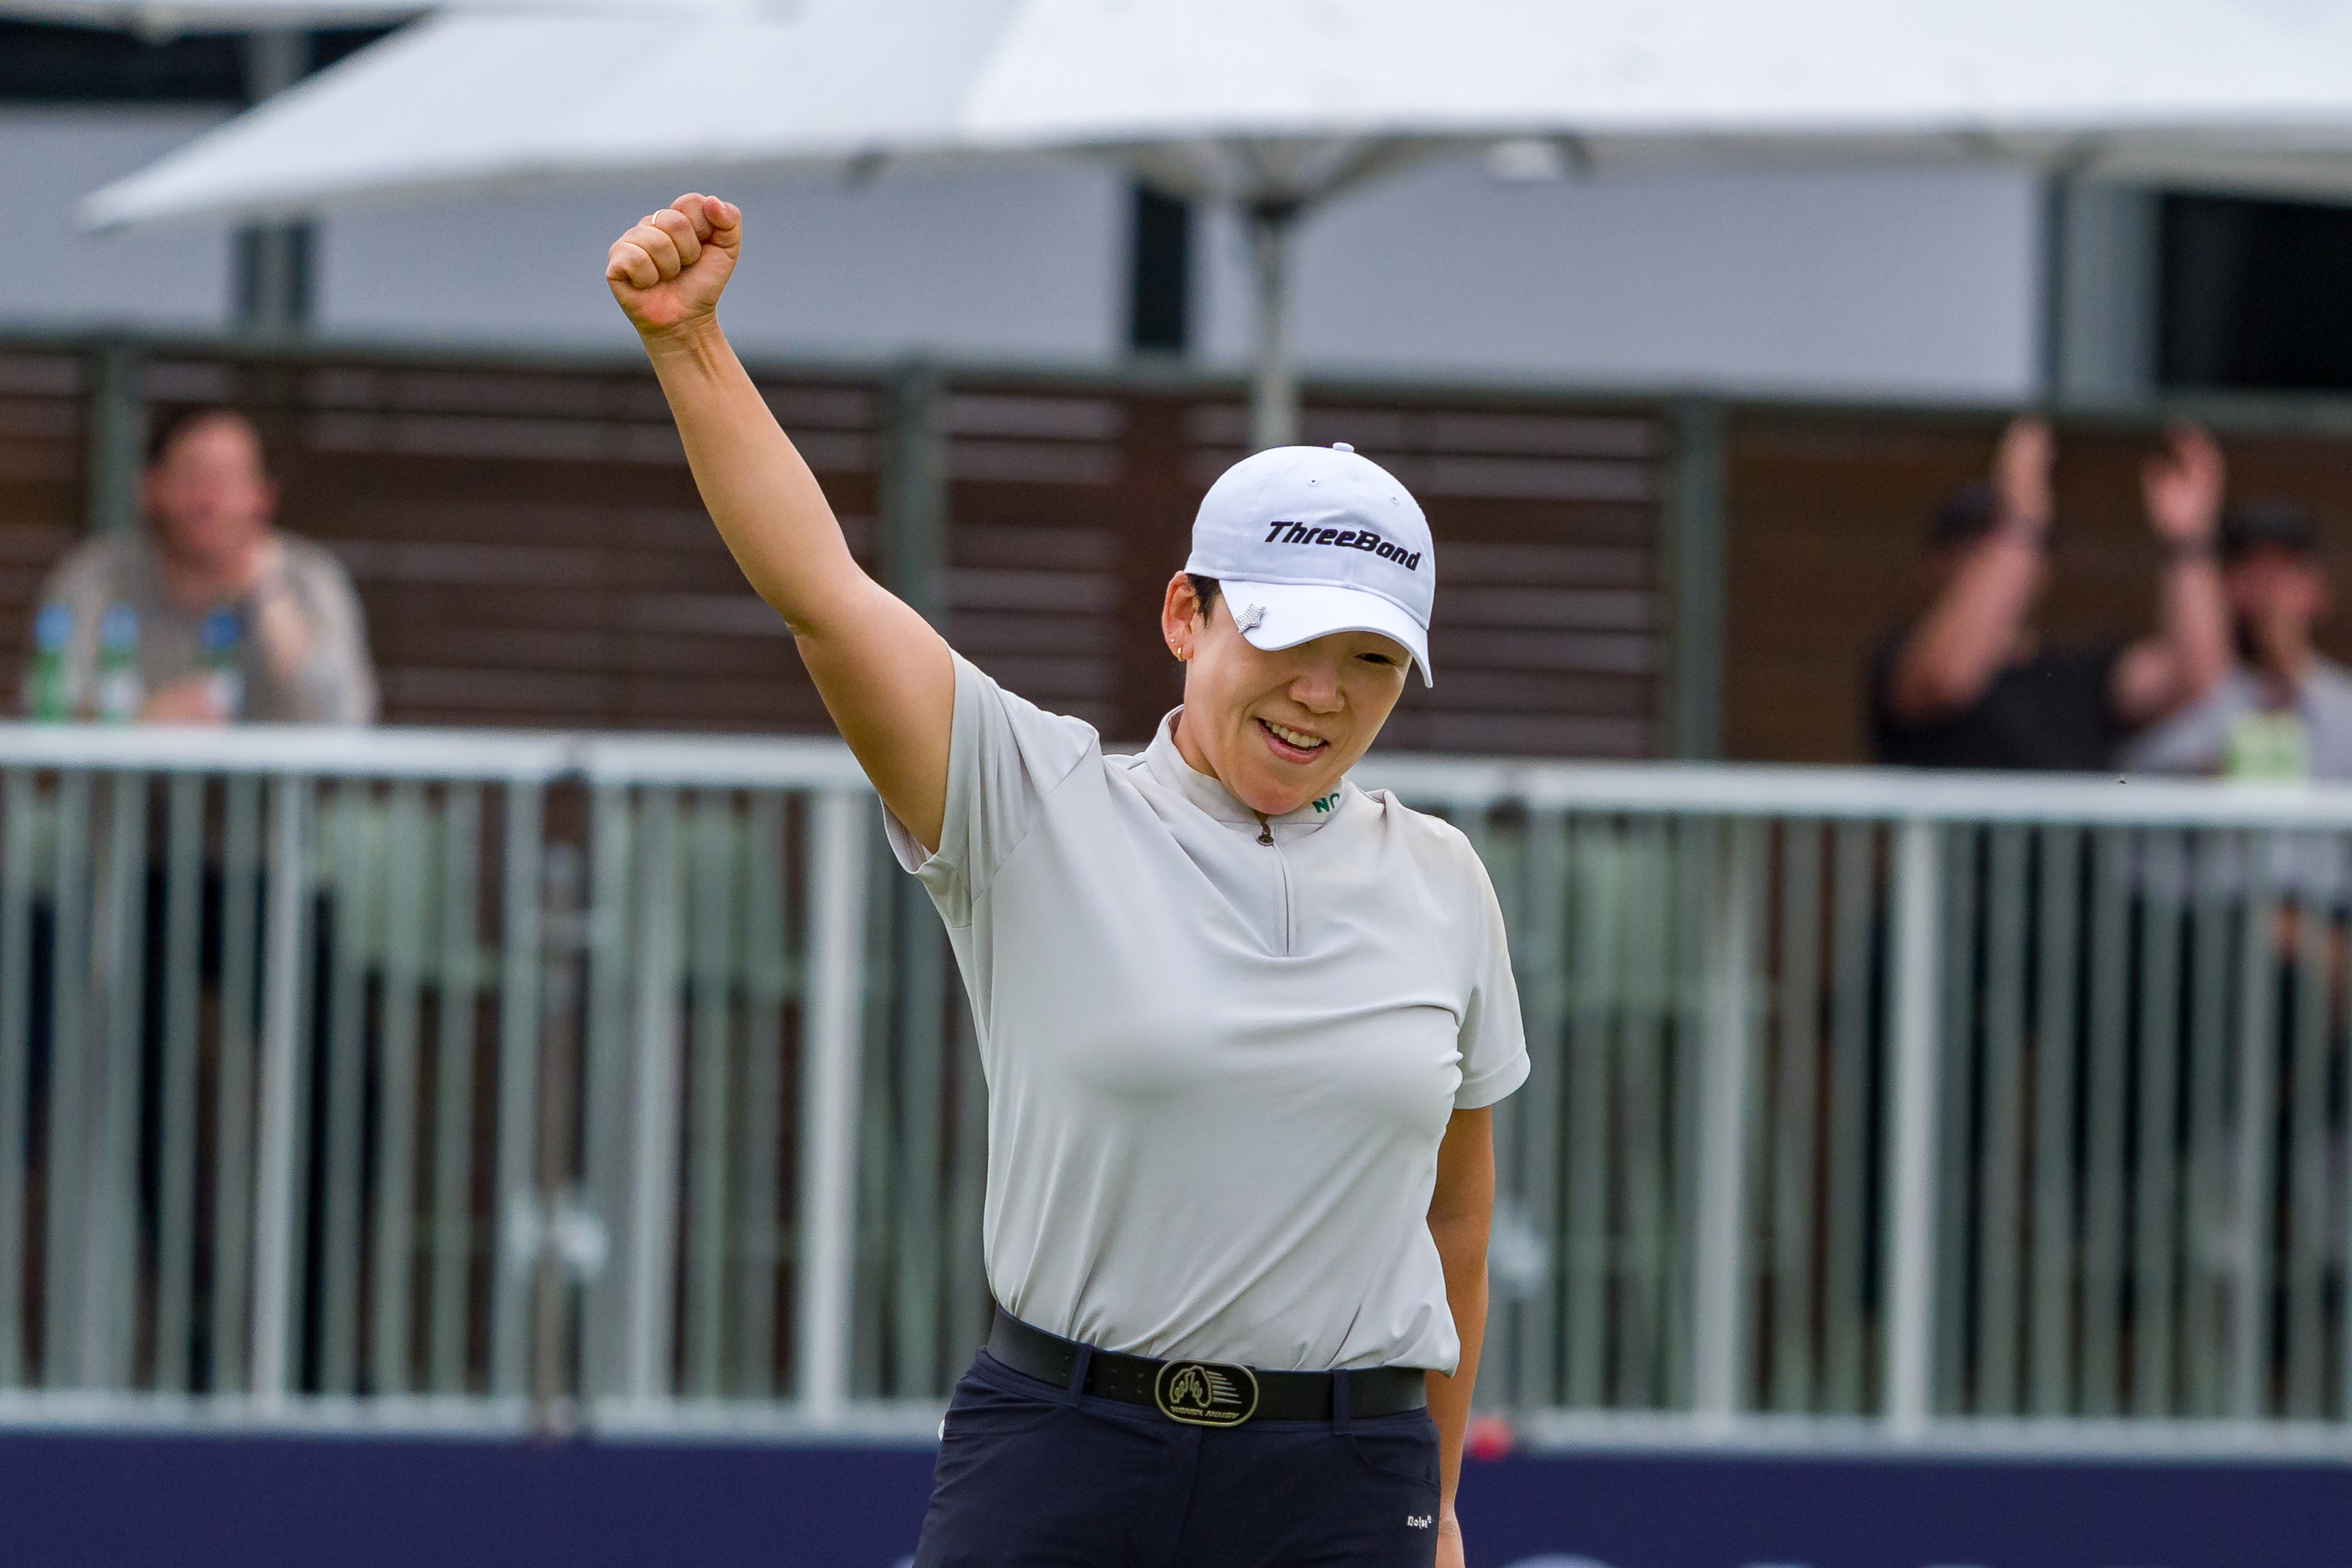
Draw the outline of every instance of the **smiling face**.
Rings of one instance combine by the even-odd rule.
[[[227,570],[268,534],[277,493],[266,472],[259,440],[251,425],[236,414],[221,412],[202,416],[177,430],[145,476],[145,510],[165,554],[193,569],[215,572]]]
[[[1394,640],[1370,632],[1339,632],[1285,649],[1266,652],[1253,646],[1238,630],[1222,594],[1204,616],[1189,580],[1180,572],[1170,581],[1163,606],[1163,631],[1171,649],[1187,661],[1182,714],[1176,735],[1177,748],[1190,767],[1217,778],[1229,793],[1252,810],[1270,818],[1297,809],[1331,790],[1370,745],[1402,693],[1411,656]]]

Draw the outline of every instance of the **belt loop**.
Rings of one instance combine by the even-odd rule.
[[[1330,1373],[1333,1422],[1335,1432],[1345,1435],[1350,1431],[1351,1414],[1349,1372],[1345,1369]]]
[[[1066,1392],[1065,1404],[1074,1406],[1077,1405],[1084,1393],[1090,1366],[1093,1346],[1079,1341],[1075,1346],[1070,1375]]]

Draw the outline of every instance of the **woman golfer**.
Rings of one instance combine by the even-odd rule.
[[[888,810],[890,840],[945,919],[973,1006],[991,1100],[984,1258],[998,1311],[989,1341],[951,1401],[917,1564],[1215,1567],[1461,1563],[1453,1499],[1486,1303],[1486,1253],[1493,1186],[1490,1107],[1525,1079],[1528,1064],[1499,910],[1479,861],[1455,829],[1347,782],[1425,652],[1435,561],[1421,510],[1388,473],[1345,448],[1277,447],[1236,464],[1208,492],[1161,611],[1166,643],[1184,667],[1184,700],[1140,756],[1105,756],[1095,731],[1004,692],[856,565],[823,493],[723,339],[713,312],[740,252],[740,212],[694,194],[633,226],[612,247],[606,276],[658,371],[703,499],[751,584],[788,623],[829,711]]]

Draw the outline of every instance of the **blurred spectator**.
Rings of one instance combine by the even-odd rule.
[[[266,471],[262,444],[250,420],[229,409],[190,410],[159,423],[142,484],[145,528],[98,536],[76,548],[44,584],[26,704],[32,716],[199,724],[242,721],[365,723],[375,717],[377,694],[361,609],[346,572],[326,550],[272,527],[278,492]]]
[[[2122,760],[2130,770],[2278,779],[2352,779],[2352,671],[2321,657],[2313,647],[2313,633],[2332,610],[2332,592],[2315,528],[2306,514],[2290,505],[2255,504],[2231,510],[2220,531],[2222,578],[2237,658],[2218,687],[2203,700],[2131,743]]]
[[[2221,453],[2204,431],[2181,426],[2169,434],[2168,451],[2143,468],[2143,493],[2150,525],[2164,552],[2158,633],[2135,642],[2070,648],[2043,647],[2032,619],[2048,584],[2054,441],[2047,424],[2031,417],[2012,421],[2000,443],[1990,486],[1968,486],[1947,499],[1936,516],[1927,563],[1934,597],[1923,617],[1884,645],[1871,672],[1871,712],[1874,750],[1883,763],[1929,767],[2091,771],[2110,766],[2121,742],[2211,691],[2228,666],[2226,616],[2215,559],[2215,532],[2225,481]]]

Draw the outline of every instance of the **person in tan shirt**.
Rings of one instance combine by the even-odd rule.
[[[47,714],[37,688],[30,704],[37,715],[198,725],[243,721],[362,724],[376,717],[378,695],[360,605],[346,571],[326,549],[274,528],[278,492],[266,469],[262,444],[252,422],[232,409],[208,408],[188,412],[162,425],[142,482],[146,527],[90,538],[69,553],[43,585],[35,658],[53,663]]]

